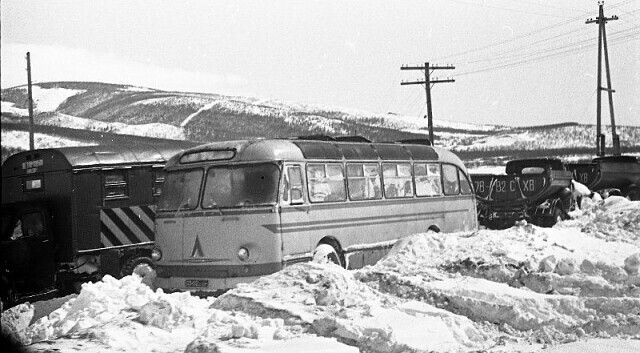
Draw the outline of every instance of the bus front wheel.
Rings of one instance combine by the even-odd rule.
[[[319,244],[316,248],[314,252],[313,258],[313,262],[320,263],[333,263],[339,266],[344,268],[341,258],[338,253],[336,249],[332,246],[328,244]]]

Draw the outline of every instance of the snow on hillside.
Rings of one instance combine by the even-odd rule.
[[[4,113],[8,113],[9,115],[16,116],[28,116],[28,109],[24,109],[15,107],[15,103],[2,101],[1,104],[1,112]]]
[[[79,93],[85,92],[85,90],[78,90],[62,88],[43,88],[37,85],[32,85],[32,95],[34,103],[34,112],[52,112],[58,109],[61,104],[69,98]],[[27,86],[16,88],[27,92]],[[5,106],[3,103],[2,111],[5,111]],[[28,116],[28,113],[24,114]]]
[[[39,149],[50,148],[81,146],[87,145],[87,142],[74,140],[58,136],[36,133],[34,135],[34,146]],[[24,150],[29,150],[30,141],[28,132],[22,131],[8,131],[2,130],[1,134],[2,146],[6,148],[12,148]]]
[[[128,276],[118,281],[107,275],[101,282],[84,284],[78,296],[52,307],[51,301],[20,305],[2,313],[2,329],[10,332],[34,352],[54,351],[71,352],[80,349],[87,352],[270,352],[531,352],[550,347],[555,352],[565,352],[587,345],[596,351],[615,349],[640,350],[640,239],[640,201],[632,202],[620,197],[597,202],[586,199],[582,209],[573,213],[574,219],[562,222],[549,229],[521,223],[507,230],[482,230],[472,233],[441,234],[437,233],[416,234],[399,241],[385,258],[375,265],[351,272],[330,264],[306,263],[293,265],[277,273],[238,287],[217,298],[198,298],[186,293],[167,294],[144,285],[151,277]]]

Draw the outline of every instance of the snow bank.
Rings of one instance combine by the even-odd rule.
[[[348,271],[331,264],[307,263],[292,265],[279,272],[233,289],[218,298],[199,298],[186,293],[166,293],[149,289],[136,274],[117,281],[107,275],[101,282],[85,284],[80,294],[46,316],[33,320],[39,303],[18,305],[2,314],[2,329],[35,350],[47,350],[89,344],[106,351],[205,352],[457,352],[490,351],[513,352],[528,348],[604,338],[640,340],[640,242],[637,237],[640,204],[617,197],[600,202],[589,202],[569,220],[561,222],[552,228],[542,228],[522,222],[509,229],[449,234],[431,233],[417,234],[398,241],[388,255],[376,264],[356,271]]]

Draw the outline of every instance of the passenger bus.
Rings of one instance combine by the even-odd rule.
[[[169,158],[185,148],[180,145],[137,145],[110,145],[52,148],[20,152],[9,157],[2,165],[2,230],[0,242],[1,297],[4,303],[10,305],[29,300],[37,300],[71,291],[85,281],[97,280],[105,273],[117,277],[129,274],[140,264],[151,264],[150,254],[154,239],[155,204],[161,192],[164,178],[163,167]]]
[[[458,157],[444,149],[418,143],[373,143],[359,138],[300,137],[288,139],[246,140],[210,143],[183,151],[167,161],[164,188],[157,205],[156,222],[156,245],[152,252],[157,271],[156,286],[168,290],[215,291],[232,288],[239,283],[252,281],[261,276],[276,272],[288,265],[323,257],[345,268],[351,269],[374,263],[386,254],[398,239],[426,231],[445,232],[473,231],[477,229],[476,203],[466,168]]]

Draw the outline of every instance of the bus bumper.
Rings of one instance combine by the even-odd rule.
[[[263,276],[253,276],[249,277],[217,278],[197,278],[175,277],[167,278],[157,277],[154,282],[154,288],[162,288],[163,290],[168,292],[173,291],[208,292],[213,292],[231,289],[242,283],[250,283]]]

